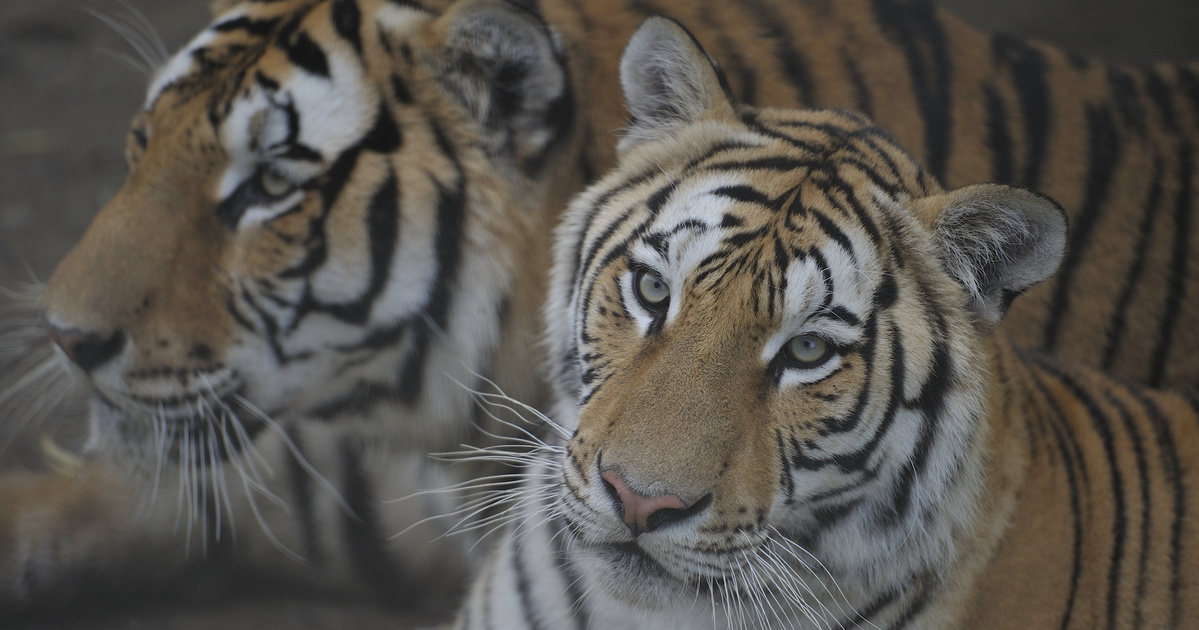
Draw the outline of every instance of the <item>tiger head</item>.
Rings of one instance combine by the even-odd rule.
[[[692,38],[675,23],[655,17],[642,26],[623,53],[621,79],[633,123],[622,142],[620,167],[577,199],[559,227],[547,314],[557,368],[558,414],[576,427],[563,460],[563,510],[582,574],[594,576],[616,598],[658,608],[758,598],[758,610],[788,611],[792,600],[826,601],[855,593],[896,593],[903,585],[953,569],[959,541],[980,526],[988,470],[989,338],[1012,297],[1055,272],[1064,252],[1066,218],[1055,202],[1023,189],[984,184],[947,192],[886,134],[854,112],[761,110],[732,104],[719,74]]]
[[[504,363],[529,364],[527,339],[501,349],[501,332],[536,322],[536,280],[517,269],[516,258],[537,260],[532,244],[543,224],[552,154],[572,124],[572,101],[562,57],[545,25],[519,8],[500,2],[389,2],[382,0],[289,0],[222,4],[214,22],[157,72],[127,137],[128,178],[49,279],[42,302],[45,325],[59,348],[94,387],[92,439],[103,447],[145,443],[154,431],[210,436],[214,419],[237,415],[244,427],[233,442],[251,435],[269,419],[298,414],[326,418],[342,414],[403,418],[390,426],[422,450],[447,432],[459,433],[469,415],[463,387],[483,375],[503,380]]]

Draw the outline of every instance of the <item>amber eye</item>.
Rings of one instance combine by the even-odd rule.
[[[670,289],[663,279],[657,274],[647,270],[640,270],[635,279],[637,294],[645,307],[654,310],[660,310],[667,304],[670,297]]]
[[[833,346],[823,338],[814,334],[805,334],[794,337],[788,341],[785,347],[788,358],[795,362],[798,366],[807,368],[816,367],[826,362],[833,355]]]
[[[274,197],[281,197],[290,193],[295,187],[292,181],[270,168],[262,168],[259,174],[259,183],[263,192],[269,196]]]

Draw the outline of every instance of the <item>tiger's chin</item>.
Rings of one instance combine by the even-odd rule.
[[[245,402],[237,395],[226,397],[196,397],[177,404],[179,399],[164,400],[158,403],[148,398],[129,405],[124,399],[119,402],[93,389],[91,397],[89,419],[91,425],[85,450],[136,468],[140,465],[158,466],[164,461],[178,462],[181,457],[202,458],[211,463],[226,461],[232,456],[253,448],[252,443],[268,425],[269,415]]]
[[[579,547],[579,553],[575,556],[577,565],[581,572],[594,577],[597,583],[602,585],[610,596],[632,604],[651,609],[665,609],[695,598],[696,585],[674,575],[635,542],[603,544],[584,544]]]

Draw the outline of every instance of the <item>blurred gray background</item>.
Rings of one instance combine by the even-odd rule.
[[[94,213],[119,188],[125,172],[122,155],[127,122],[142,101],[147,77],[121,60],[132,53],[119,34],[86,10],[129,19],[129,12],[119,0],[0,0],[0,288],[34,278],[46,279],[57,261],[83,232]],[[938,0],[941,4],[976,26],[1048,41],[1083,56],[1134,63],[1199,59],[1199,3],[1195,0]],[[90,628],[149,628],[186,629],[397,627],[401,619],[353,601],[313,601],[276,595],[241,598],[203,595],[199,603],[187,597],[130,611],[124,608],[82,616],[83,625]],[[128,0],[160,34],[168,50],[180,48],[208,20],[205,0]],[[17,628],[65,628],[54,620],[32,619],[19,622]],[[0,470],[20,459],[20,452],[0,450]],[[191,594],[229,590],[200,585]]]

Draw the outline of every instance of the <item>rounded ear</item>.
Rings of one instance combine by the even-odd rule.
[[[918,201],[914,212],[934,233],[946,271],[963,285],[970,294],[974,308],[984,322],[994,325],[1000,320],[1015,297],[1055,273],[1064,257],[1066,245],[1067,219],[1062,207],[1048,197],[1026,189],[996,184],[977,184]]]
[[[441,19],[444,36],[443,49],[433,53],[438,78],[478,122],[484,135],[484,145],[490,153],[512,160],[524,171],[534,173],[544,165],[550,144],[566,132],[573,114],[572,97],[566,64],[557,41],[540,17],[515,3],[482,1],[460,3]]]
[[[679,126],[708,117],[736,117],[727,83],[715,65],[689,31],[673,20],[661,17],[652,17],[645,20],[631,38],[622,55],[620,66],[621,83],[628,111],[632,117],[628,128],[617,149],[622,152],[639,143],[668,135]]]

